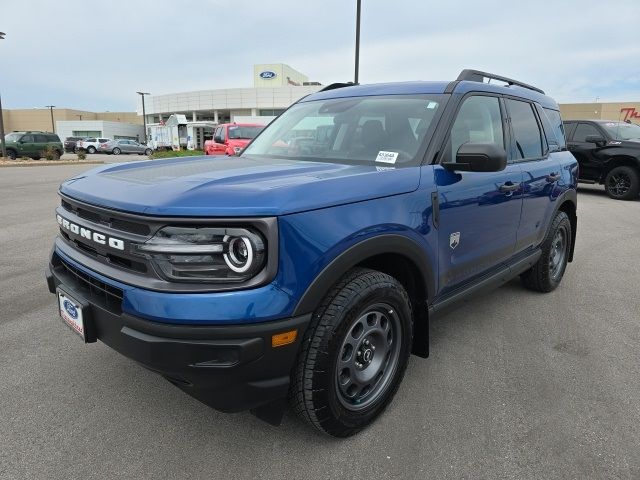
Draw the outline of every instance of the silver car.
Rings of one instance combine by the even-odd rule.
[[[120,139],[116,140],[112,140],[99,146],[98,151],[101,153],[105,153],[117,155],[122,154],[131,154],[136,153],[140,155],[151,155],[153,151],[150,147],[139,143],[133,140]]]

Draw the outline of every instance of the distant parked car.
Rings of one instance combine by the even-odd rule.
[[[77,149],[85,150],[87,153],[92,154],[97,152],[100,145],[108,142],[112,140],[108,138],[101,138],[89,137],[78,141],[76,145]]]
[[[97,152],[117,155],[122,154],[129,154],[136,153],[140,155],[151,155],[153,151],[151,148],[134,140],[120,139],[118,140],[113,140],[100,144]]]
[[[265,128],[264,125],[254,124],[222,124],[215,128],[213,140],[206,140],[204,146],[205,155],[239,155],[247,144],[261,132]]]
[[[86,137],[70,136],[72,137],[67,137],[64,142],[64,151],[72,153],[77,151],[76,150],[77,146],[77,142]]]
[[[5,136],[5,143],[8,158],[13,159],[20,157],[29,157],[38,160],[43,156],[43,152],[49,148],[53,148],[56,157],[59,158],[63,152],[63,146],[57,134],[37,131],[27,131],[25,132],[14,132]]]

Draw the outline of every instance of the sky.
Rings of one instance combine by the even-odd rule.
[[[137,107],[136,90],[160,94],[208,89],[252,86],[253,63],[285,63],[324,84],[353,80],[356,0],[171,0],[0,0],[0,31],[7,33],[5,40],[0,40],[0,92],[4,108],[35,108],[50,105],[94,111],[133,111]],[[360,83],[418,80],[453,80],[464,67],[492,72],[538,86],[560,103],[622,101],[640,101],[640,0],[590,0],[484,1],[362,0]]]

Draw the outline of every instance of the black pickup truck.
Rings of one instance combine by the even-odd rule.
[[[632,200],[638,197],[640,190],[640,126],[635,124],[623,122],[602,120],[572,120],[563,122],[567,141],[567,147],[579,162],[579,182],[603,184],[608,195],[613,199],[626,200]]]

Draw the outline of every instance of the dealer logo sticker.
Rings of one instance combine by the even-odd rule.
[[[460,232],[455,232],[450,234],[450,245],[451,249],[455,249],[459,244],[460,240]]]
[[[276,77],[276,73],[272,71],[263,71],[258,75],[263,79],[272,79]]]

